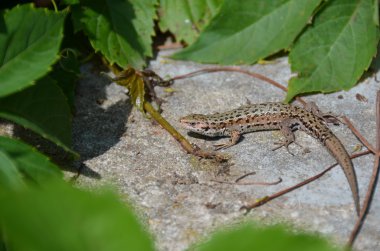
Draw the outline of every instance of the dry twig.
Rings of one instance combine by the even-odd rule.
[[[288,91],[288,89],[276,81],[273,80],[261,74],[248,71],[248,70],[241,69],[236,67],[219,67],[215,68],[211,68],[203,69],[192,72],[174,77],[167,81],[172,81],[187,78],[201,74],[206,73],[219,72],[223,71],[224,72],[237,72],[245,74],[264,81],[286,92]],[[306,102],[301,98],[297,97],[296,100],[300,102],[301,104],[305,106]]]
[[[327,168],[325,170],[318,174],[305,180],[302,182],[273,194],[269,196],[266,196],[249,205],[243,206],[242,205],[241,210],[247,210],[248,213],[251,209],[252,209],[260,206],[272,200],[290,192],[311,182],[319,178],[329,171],[339,163],[335,163]],[[362,151],[364,152],[357,153],[350,156],[350,158],[354,158],[368,154],[371,151]]]
[[[366,140],[364,136],[361,135],[359,131],[355,128],[349,119],[345,116],[344,116],[341,118],[345,121],[344,122],[354,134],[363,144],[365,146],[373,153],[376,153],[376,149]]]
[[[277,179],[279,180],[272,182],[261,182],[257,181],[245,182],[239,182],[235,181],[235,182],[224,181],[213,179],[211,181],[219,183],[234,185],[260,185],[265,186],[276,185],[282,182],[282,179],[280,178]]]
[[[363,204],[363,206],[361,209],[359,218],[358,218],[352,231],[347,245],[351,248],[364,222],[366,216],[369,210],[370,202],[371,202],[376,185],[377,177],[379,172],[380,156],[380,91],[377,92],[376,107],[376,149],[374,149],[375,159],[372,173],[371,177],[366,194]],[[361,140],[366,147],[370,149],[370,145],[365,143]]]

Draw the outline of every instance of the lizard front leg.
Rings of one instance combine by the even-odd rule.
[[[229,142],[226,143],[214,144],[215,150],[224,149],[232,146],[236,144],[239,140],[241,136],[241,133],[238,131],[232,131],[231,133]]]

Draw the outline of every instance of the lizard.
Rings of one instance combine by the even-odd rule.
[[[217,150],[230,147],[237,144],[242,134],[251,132],[267,130],[280,130],[285,138],[284,140],[274,144],[280,145],[272,150],[278,149],[284,146],[289,151],[288,146],[292,143],[296,143],[293,131],[300,130],[319,140],[336,160],[341,167],[348,181],[352,194],[357,214],[359,215],[360,211],[360,206],[359,193],[356,175],[352,162],[345,148],[341,142],[328,127],[326,123],[336,123],[329,116],[321,113],[314,103],[310,103],[303,108],[294,105],[277,102],[270,102],[258,104],[249,104],[233,110],[221,113],[216,113],[208,115],[198,114],[193,114],[180,118],[180,124],[186,129],[192,132],[210,137],[225,136],[230,136],[229,142],[214,145]]]

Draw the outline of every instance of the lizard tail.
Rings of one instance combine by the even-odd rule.
[[[357,180],[354,168],[351,160],[347,152],[342,144],[338,138],[334,136],[330,136],[332,137],[327,138],[324,143],[332,156],[334,157],[342,168],[350,186],[355,205],[356,211],[359,216],[360,213],[360,204],[358,186]]]

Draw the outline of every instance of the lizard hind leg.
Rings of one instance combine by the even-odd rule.
[[[295,137],[292,128],[295,127],[293,126],[298,124],[299,123],[294,119],[284,119],[280,124],[280,130],[283,135],[285,138],[285,139],[281,141],[275,142],[275,145],[279,145],[271,150],[274,151],[284,146],[288,152],[290,154],[294,156],[294,155],[289,149],[289,145],[292,143],[294,143],[299,146],[301,147],[303,147],[296,142],[295,141]]]

